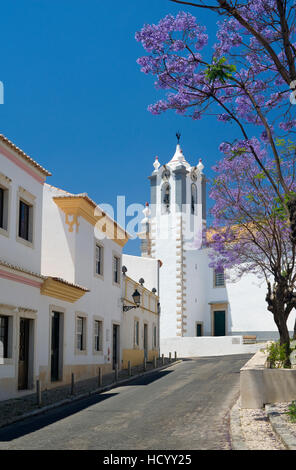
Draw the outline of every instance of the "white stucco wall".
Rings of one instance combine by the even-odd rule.
[[[45,275],[56,276],[58,272],[60,277],[74,283],[75,281],[75,234],[66,230],[65,215],[53,201],[53,197],[66,194],[65,192],[45,183],[43,197],[43,213],[44,213],[42,229],[42,253],[41,270]]]
[[[133,279],[138,282],[140,278],[144,278],[144,286],[150,291],[154,288],[156,289],[158,294],[159,274],[159,270],[161,269],[159,261],[157,259],[141,257],[137,256],[127,255],[123,253],[122,258],[122,265],[127,267],[127,275]]]
[[[16,164],[1,153],[1,144],[0,146],[0,173],[12,181],[7,183],[8,195],[8,225],[6,234],[2,229],[0,232],[0,257],[12,264],[21,266],[40,274],[41,262],[41,235],[43,184],[35,179],[24,169]],[[18,237],[19,199],[21,193],[25,201],[33,205],[33,237],[32,244],[24,241]],[[33,171],[31,167],[26,162],[11,151],[12,155],[29,171]],[[29,195],[33,197],[26,201]],[[23,188],[28,194],[22,192]],[[1,187],[3,186],[0,180]]]

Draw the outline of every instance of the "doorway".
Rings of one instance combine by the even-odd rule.
[[[117,325],[113,324],[113,332],[112,351],[112,359],[113,369],[115,369],[115,367],[116,363],[119,367],[119,325]]]
[[[199,322],[196,322],[196,336],[199,337],[203,336],[203,324]]]
[[[225,336],[226,334],[226,326],[225,324],[226,314],[225,310],[218,310],[213,312],[214,316],[214,336]]]
[[[18,374],[18,389],[23,390],[28,389],[29,362],[29,358],[30,326],[30,319],[24,318],[20,318],[19,343],[19,351]]]
[[[61,313],[53,311],[52,313],[51,324],[51,382],[57,381],[61,379],[60,374],[61,347]]]
[[[147,361],[148,359],[148,325],[144,323],[144,356]]]

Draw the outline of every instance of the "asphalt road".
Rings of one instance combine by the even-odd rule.
[[[112,390],[51,411],[39,416],[0,429],[0,449],[33,450],[136,450],[140,449],[151,450],[225,450],[230,449],[229,422],[229,412],[239,393],[239,370],[251,356],[247,355],[228,356],[192,359],[166,369],[138,379],[129,384]]]

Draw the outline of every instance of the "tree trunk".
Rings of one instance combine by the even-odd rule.
[[[284,312],[281,312],[280,317],[280,319],[278,316],[278,328],[280,336],[280,345],[284,346],[285,352],[284,368],[291,368],[290,355],[290,340],[289,333],[286,322],[284,316]]]
[[[296,320],[295,318],[294,327],[293,340],[296,340]]]
[[[285,357],[282,365],[286,368],[291,368],[290,355],[290,340],[289,333],[287,325],[288,312],[285,311],[285,306],[286,300],[285,295],[286,287],[284,283],[275,283],[271,289],[271,283],[268,283],[268,290],[266,298],[268,305],[268,310],[273,313],[274,319],[278,329],[280,337],[280,346],[284,346],[284,351]]]

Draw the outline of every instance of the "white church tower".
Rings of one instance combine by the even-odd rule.
[[[160,162],[157,156],[153,164],[154,170],[149,178],[151,187],[151,203],[146,205],[142,222],[143,230],[139,235],[142,240],[142,257],[152,258],[160,261],[161,267],[158,272],[158,293],[160,297],[160,341],[177,337],[255,335],[262,340],[275,338],[276,327],[271,316],[267,314],[264,289],[264,283],[251,273],[245,274],[239,281],[233,282],[232,273],[210,268],[210,250],[202,240],[202,236],[206,231],[206,179],[203,173],[204,165],[198,159],[191,164],[186,160],[179,142],[180,137],[178,133],[178,143],[173,157],[167,162]],[[295,317],[291,317],[291,332]],[[164,348],[170,343],[163,342]],[[233,345],[237,339],[233,338]]]
[[[206,181],[203,171],[204,167],[200,159],[196,166],[191,166],[186,160],[179,143],[180,135],[177,134],[178,142],[175,153],[170,161],[162,165],[157,156],[154,163],[154,171],[150,177],[151,191],[151,198],[150,207],[147,206],[144,212],[142,240],[142,256],[159,259],[162,263],[159,280],[161,301],[160,334],[162,338],[180,336],[196,336],[198,325],[204,324],[202,317],[206,300],[206,280],[201,272],[209,272],[206,265],[207,259],[202,248],[202,229],[206,223]]]

